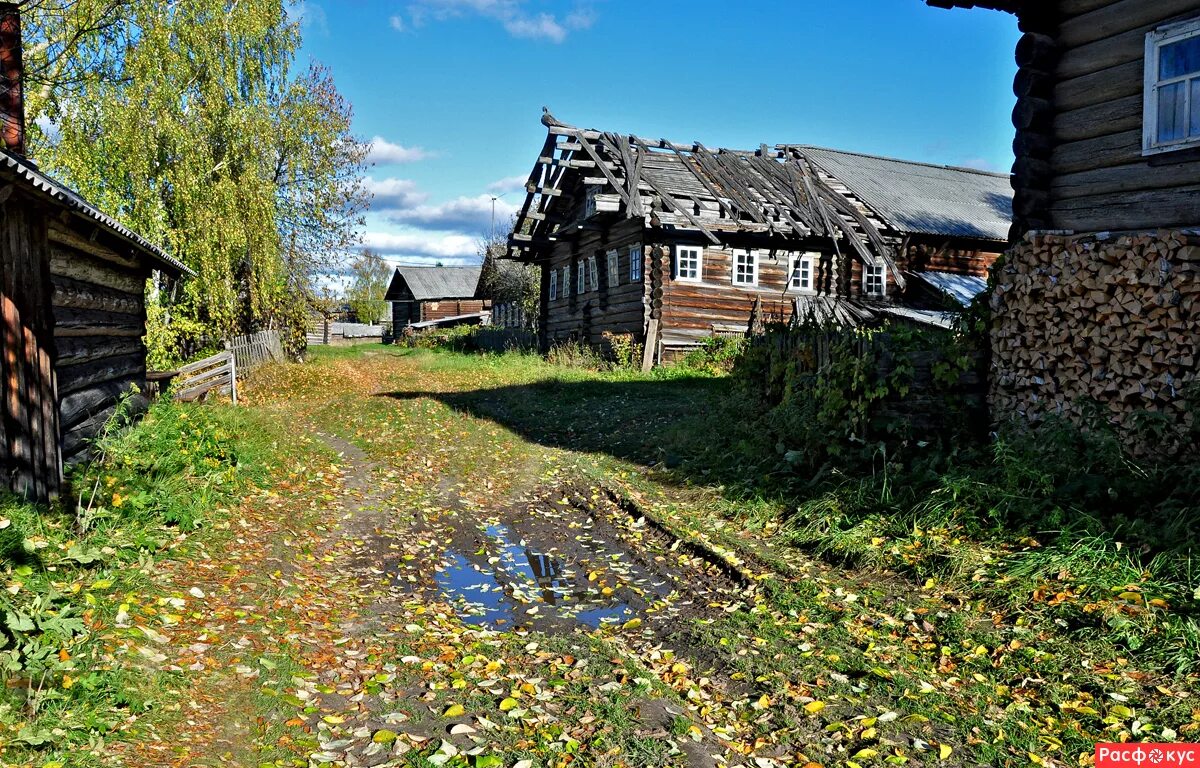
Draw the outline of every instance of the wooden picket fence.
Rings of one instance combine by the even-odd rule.
[[[258,333],[237,337],[226,343],[226,350],[204,359],[191,363],[180,368],[174,382],[173,391],[175,399],[186,401],[199,400],[212,391],[229,392],[233,404],[237,405],[237,378],[250,373],[266,363],[284,361],[284,353],[278,331],[264,331]]]
[[[275,362],[281,362],[285,359],[281,341],[278,331],[270,330],[237,337],[226,343],[226,349],[234,354],[238,371],[242,374],[249,374],[266,363]]]

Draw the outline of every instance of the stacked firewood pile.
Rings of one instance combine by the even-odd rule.
[[[1077,413],[1082,401],[1096,400],[1110,407],[1118,424],[1140,411],[1175,411],[1182,406],[1184,389],[1196,378],[1200,338],[1200,233],[1175,232],[1138,235],[1068,236],[1032,233],[1010,253],[997,274],[997,286],[993,298],[993,404],[996,416]]]

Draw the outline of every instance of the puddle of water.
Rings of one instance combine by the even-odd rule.
[[[468,553],[449,549],[434,579],[466,623],[501,629],[528,626],[539,628],[578,624],[594,628],[629,620],[643,611],[648,600],[666,597],[670,585],[629,562],[626,554],[612,551],[585,532],[575,538],[579,551],[572,561],[556,547],[541,546],[524,538],[503,524],[492,524],[482,531],[486,543],[480,550]],[[593,571],[603,575],[594,581],[587,577]]]

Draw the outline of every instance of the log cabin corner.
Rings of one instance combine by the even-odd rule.
[[[147,281],[156,270],[177,278],[190,271],[173,257],[103,213],[68,188],[41,172],[25,155],[20,15],[17,3],[0,3],[0,114],[4,147],[0,151],[0,304],[4,324],[0,340],[0,451],[4,487],[33,501],[49,502],[61,495],[64,464],[81,458],[131,386],[145,389],[146,369],[145,330]]]
[[[1048,415],[1078,415],[1087,402],[1100,403],[1118,424],[1128,424],[1142,412],[1184,417],[1189,391],[1197,386],[1197,361],[1200,357],[1200,96],[1200,0],[926,0],[930,6],[991,9],[1015,14],[1022,36],[1016,48],[1014,203],[1013,247],[997,274],[993,305],[991,400],[995,416],[1038,420]]]
[[[751,151],[716,149],[574,127],[558,121],[546,110],[541,121],[549,133],[525,188],[528,193],[509,243],[509,258],[542,266],[540,334],[541,351],[572,339],[600,346],[606,334],[629,335],[645,350],[643,368],[669,360],[711,337],[744,333],[756,302],[769,317],[783,319],[796,312],[843,324],[871,323],[888,316],[947,326],[946,297],[952,306],[984,290],[989,267],[1005,247],[1011,223],[1011,190],[1007,176],[800,145],[763,146]]]

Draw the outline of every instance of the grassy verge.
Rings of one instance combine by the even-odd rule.
[[[804,682],[796,700],[820,703],[815,713],[796,706],[764,721],[772,739],[813,739],[809,729],[819,723],[826,751],[861,765],[912,760],[946,760],[1025,764],[1076,760],[1100,740],[1193,738],[1200,724],[1191,702],[1200,650],[1197,627],[1197,577],[1189,555],[1198,514],[1196,473],[1186,464],[1149,464],[1124,453],[1101,429],[1081,430],[1058,424],[953,451],[908,443],[806,474],[791,457],[806,449],[778,431],[782,419],[729,378],[699,377],[683,372],[654,376],[558,369],[524,358],[483,358],[446,354],[429,357],[431,368],[462,370],[462,387],[434,395],[462,412],[496,421],[527,440],[597,454],[602,472],[614,473],[661,502],[660,511],[752,562],[764,573],[768,610],[731,616],[706,628],[705,643],[762,692],[789,690]],[[629,464],[654,467],[653,479],[638,476]],[[824,765],[817,749],[808,755]]]
[[[137,426],[102,441],[97,462],[71,474],[77,495],[55,510],[34,507],[10,498],[0,499],[0,616],[4,617],[0,645],[0,759],[6,765],[91,765],[103,740],[118,741],[143,730],[147,723],[172,717],[187,672],[163,663],[162,636],[197,611],[203,594],[168,590],[160,576],[169,562],[221,550],[240,498],[268,482],[291,440],[272,424],[246,409],[158,402]]]

